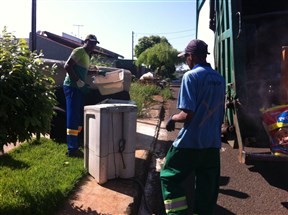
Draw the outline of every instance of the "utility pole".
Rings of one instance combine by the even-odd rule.
[[[134,31],[132,31],[132,62],[134,58]]]
[[[36,0],[32,0],[32,17],[31,32],[31,50],[32,52],[36,50]]]
[[[80,27],[83,27],[84,25],[75,24],[72,26],[76,26],[78,29],[78,33],[77,37],[80,38]]]

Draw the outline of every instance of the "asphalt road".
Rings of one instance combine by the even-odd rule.
[[[230,145],[223,143],[221,151],[221,170],[220,189],[216,211],[216,215],[259,215],[281,215],[288,214],[288,163],[281,162],[261,161],[253,162],[249,165],[239,163],[237,156],[239,149],[233,149]],[[156,214],[165,214],[162,199],[160,187],[159,174],[155,170],[155,159],[159,157],[164,157],[166,152],[179,131],[181,124],[176,124],[176,128],[174,132],[167,132],[164,128],[165,123],[171,114],[178,112],[176,108],[177,98],[179,88],[172,87],[174,99],[169,101],[165,106],[165,116],[161,125],[160,133],[162,138],[159,138],[156,144],[154,154],[154,162],[152,162],[150,171],[147,182],[148,187],[145,192],[146,206],[146,212]],[[186,188],[188,197],[192,203],[193,197],[193,191],[191,183],[193,179],[189,178],[182,184]],[[253,148],[248,149],[253,152]],[[194,206],[191,204],[191,208]]]

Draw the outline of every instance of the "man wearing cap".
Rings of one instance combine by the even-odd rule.
[[[195,184],[191,185],[191,189],[195,188],[195,194],[193,208],[193,214],[207,215],[213,214],[217,200],[219,187],[220,169],[221,128],[224,115],[225,85],[224,78],[216,71],[211,68],[210,64],[205,61],[208,53],[208,46],[203,40],[192,40],[187,46],[184,51],[177,56],[181,57],[185,57],[187,64],[191,70],[187,72],[183,75],[181,86],[179,91],[177,107],[180,112],[171,116],[166,125],[167,131],[174,131],[176,122],[183,123],[183,127],[167,153],[165,163],[160,173],[162,191],[166,212],[168,214],[188,214],[188,207],[185,192],[182,187],[182,182],[192,173],[195,177]]]
[[[78,141],[78,136],[82,129],[83,124],[84,104],[84,93],[88,91],[89,86],[86,82],[87,75],[91,57],[92,52],[96,46],[99,42],[94,34],[90,34],[85,38],[83,46],[74,49],[65,64],[64,67],[67,72],[63,85],[64,92],[66,99],[66,107],[67,129],[67,140],[68,148],[67,155],[73,157],[78,157],[83,155],[79,150]]]

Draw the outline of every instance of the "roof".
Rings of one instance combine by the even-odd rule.
[[[37,36],[41,37],[46,38],[53,41],[65,46],[69,47],[73,49],[83,45],[81,44],[85,42],[82,40],[81,39],[82,43],[81,43],[80,43],[71,39],[61,36],[57,35],[47,31],[39,31],[41,32],[37,32]],[[103,48],[99,46],[96,46],[93,52],[96,54],[100,54],[110,58],[123,58],[125,57],[116,53]]]

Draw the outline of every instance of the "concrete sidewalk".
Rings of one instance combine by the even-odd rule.
[[[139,208],[146,178],[151,155],[149,153],[153,147],[157,138],[161,123],[160,116],[162,105],[155,105],[149,112],[149,118],[141,119],[137,119],[136,151],[135,152],[135,177],[128,179],[120,179],[120,178],[109,180],[104,184],[99,185],[93,177],[89,175],[82,180],[75,191],[55,215],[78,215],[82,214],[99,215],[97,214],[106,215],[111,214],[116,215],[131,214],[133,215],[138,213],[138,208]]]

